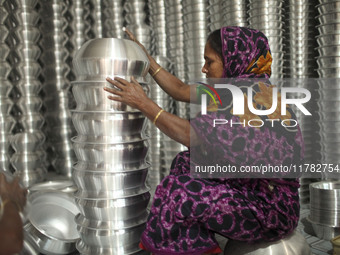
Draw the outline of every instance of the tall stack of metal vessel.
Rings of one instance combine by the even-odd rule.
[[[150,23],[149,18],[149,13],[146,12],[147,8],[147,3],[143,0],[132,0],[130,1],[125,1],[123,7],[125,13],[124,18],[125,23],[126,23],[128,28],[144,46],[146,48],[150,55],[155,55],[157,48],[157,42],[155,37],[155,33],[153,29],[149,24]]]
[[[13,88],[12,84],[8,80],[8,76],[11,70],[11,66],[7,63],[6,59],[10,52],[10,48],[7,46],[6,41],[7,37],[9,34],[8,28],[4,24],[8,16],[7,11],[3,5],[5,1],[0,1],[0,137],[1,141],[0,146],[0,165],[1,169],[8,171],[10,170],[10,138],[14,127],[16,122],[10,113],[13,107],[13,102],[10,97],[10,94]]]
[[[44,163],[46,153],[42,147],[45,137],[41,130],[44,123],[44,119],[40,112],[42,103],[39,93],[41,89],[41,84],[38,78],[41,70],[38,60],[41,52],[37,45],[40,35],[40,33],[36,26],[39,20],[39,16],[35,9],[37,1],[30,1],[19,1],[7,2],[10,13],[10,18],[8,24],[11,28],[11,35],[10,45],[13,50],[8,59],[12,65],[11,79],[15,84],[17,94],[15,100],[16,107],[15,115],[18,124],[16,127],[15,134],[12,139],[11,144],[15,152],[11,157],[11,163],[15,171],[15,175],[19,176],[24,186],[28,187],[33,184],[41,181],[45,178],[46,170]]]
[[[120,1],[103,0],[102,3],[102,8],[104,20],[103,24],[104,32],[105,37],[122,38],[124,37],[124,32],[122,28],[124,24],[123,9],[122,2]]]
[[[271,78],[283,78],[284,76],[283,67],[284,69],[284,51],[283,53],[284,45],[283,41],[284,39],[283,7],[282,9],[283,0],[250,0],[248,11],[248,19],[250,27],[261,31],[267,36],[271,50],[273,60],[271,68],[272,72]]]
[[[75,152],[78,160],[73,169],[73,179],[78,189],[74,197],[81,213],[76,217],[77,228],[82,239],[77,243],[77,250],[82,254],[139,254],[140,250],[138,246],[141,234],[144,228],[148,213],[146,209],[150,198],[149,189],[146,185],[146,179],[149,166],[146,161],[148,145],[145,135],[145,116],[139,111],[124,104],[107,99],[109,94],[102,89],[106,86],[110,86],[105,77],[117,76],[129,80],[133,76],[140,82],[147,92],[148,87],[144,78],[148,70],[149,62],[145,54],[137,44],[129,40],[107,38],[105,39],[94,39],[87,42],[79,49],[73,61],[77,79],[73,84],[73,93],[77,104],[76,109],[72,111],[72,119],[78,135],[72,139]]]
[[[46,125],[45,132],[48,139],[48,144],[51,148],[52,152],[50,154],[52,165],[56,172],[65,176],[71,177],[72,167],[75,161],[75,155],[72,148],[71,138],[75,135],[75,131],[72,125],[71,114],[69,109],[70,101],[70,83],[67,76],[70,71],[67,61],[69,54],[66,44],[69,40],[65,30],[67,26],[67,21],[63,14],[69,9],[65,2],[52,1],[39,0],[41,5],[40,12],[40,16],[42,20],[40,27],[42,35],[42,39],[40,43],[43,50],[41,59],[44,64],[43,70],[44,82],[43,90],[45,95],[44,100]]]
[[[247,0],[232,0],[230,1],[223,1],[222,5],[223,15],[223,25],[228,26],[242,26],[246,27],[248,26],[247,15]]]
[[[285,68],[284,66],[285,77],[292,78],[289,83],[290,86],[308,89],[311,93],[311,100],[305,105],[313,115],[311,116],[302,115],[299,109],[294,109],[298,119],[304,139],[305,145],[305,163],[317,163],[321,159],[318,155],[320,151],[320,139],[319,128],[315,123],[319,121],[318,108],[319,93],[317,87],[317,83],[307,78],[314,78],[318,76],[316,71],[317,65],[315,57],[317,44],[315,38],[317,34],[315,27],[317,23],[316,17],[317,13],[316,5],[318,1],[295,0],[291,0],[288,5],[284,5],[287,25],[285,40]],[[309,184],[319,179],[313,178],[302,178],[300,182],[300,187],[299,191],[300,197],[300,205],[303,207],[309,207],[310,198],[309,191]]]
[[[323,78],[340,78],[340,38],[339,34],[340,28],[340,3],[337,1],[329,1],[321,0],[320,3],[317,7],[319,14],[317,18],[320,24],[317,28],[319,32],[317,39],[319,46],[317,49],[319,53],[317,60],[319,66],[317,70],[320,77]],[[320,99],[318,104],[320,120],[319,122],[321,138],[321,157],[323,163],[333,163],[338,164],[340,155],[340,135],[338,127],[339,119],[340,92],[340,86],[338,80],[323,79],[320,83],[319,91],[320,95]],[[324,176],[325,180],[330,177]],[[333,178],[337,177],[335,174]]]
[[[208,17],[209,25],[208,23],[209,32],[211,32],[222,27],[224,22],[223,13],[220,12],[221,7],[223,3],[223,1],[219,0],[209,0],[208,10],[209,14]]]

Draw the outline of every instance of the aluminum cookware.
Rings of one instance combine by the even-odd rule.
[[[75,200],[81,213],[85,218],[89,219],[93,219],[102,221],[106,221],[129,220],[138,217],[143,214],[146,209],[150,199],[150,193],[146,192],[136,195],[128,197],[123,198],[109,199],[98,199],[94,198],[90,199],[86,198],[78,197],[78,193],[77,191]]]
[[[74,71],[77,76],[77,80],[104,80],[108,76],[123,75],[127,77],[136,76],[143,77],[147,74],[149,66],[149,61],[143,50],[133,41],[129,40],[114,38],[98,38],[87,41],[77,52],[73,60]]]

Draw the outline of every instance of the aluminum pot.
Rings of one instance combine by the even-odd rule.
[[[74,168],[72,174],[73,179],[76,185],[82,190],[86,190],[91,192],[104,190],[112,192],[117,192],[121,193],[123,190],[140,189],[145,188],[145,183],[148,171],[148,168],[138,170],[134,171],[122,172],[109,172],[82,170],[78,170]]]
[[[115,255],[119,254],[132,255],[149,255],[149,253],[143,250],[142,251],[139,247],[135,249],[137,250],[127,252],[126,248],[125,247],[112,245],[110,248],[106,248],[95,246],[91,246],[86,244],[81,240],[79,240],[76,245],[77,249],[80,253],[82,255],[91,255],[95,254],[108,255]]]
[[[114,244],[119,244],[120,247],[124,247],[125,252],[128,253],[138,250],[139,246],[140,238],[145,227],[145,223],[129,228],[123,229],[112,229],[108,228],[102,229],[85,227],[83,226],[77,225],[77,230],[79,231],[82,241],[87,244],[91,246],[96,246],[106,248],[110,248]]]
[[[226,245],[224,251],[224,255],[269,255],[273,254],[278,255],[290,255],[294,254],[303,255],[310,255],[312,254],[309,246],[304,237],[299,232],[295,231],[292,234],[285,238],[278,241],[272,242],[263,242],[252,244],[248,244],[244,242],[229,240]]]
[[[75,250],[75,244],[79,237],[74,220],[74,218],[79,212],[72,196],[66,193],[58,191],[43,191],[30,194],[29,193],[28,200],[31,204],[31,206],[27,216],[29,223],[25,226],[25,230],[33,237],[35,242],[38,246],[40,252],[47,254],[69,254]]]
[[[72,120],[75,128],[78,134],[78,135],[97,136],[95,137],[101,136],[112,137],[109,139],[104,139],[108,142],[118,142],[129,141],[135,139],[140,139],[142,138],[141,134],[145,132],[145,116],[140,112],[122,113],[90,111],[72,111]],[[95,138],[96,141],[99,138]]]
[[[133,41],[129,40],[114,38],[97,38],[88,41],[82,45],[82,47],[77,51],[73,60],[74,71],[77,76],[77,80],[103,80],[108,76],[112,76],[123,75],[127,77],[135,76],[143,77],[147,74],[149,67],[149,61],[143,50]]]
[[[128,197],[123,198],[109,199],[91,199],[78,197],[76,192],[75,199],[81,213],[83,215],[88,219],[94,219],[102,221],[127,220],[137,217],[144,213],[146,209],[150,199],[150,192],[145,192],[140,194]]]
[[[148,148],[148,144],[146,140],[142,140],[133,142],[125,143],[110,143],[112,144],[104,143],[87,143],[86,140],[81,140],[80,141],[81,137],[72,138],[74,151],[76,155],[78,160],[86,161],[93,163],[107,163],[116,164],[121,162],[126,163],[132,163],[141,162],[145,161],[145,156],[146,158]]]
[[[109,94],[108,92],[104,91],[103,87],[114,87],[104,79],[100,81],[80,81],[72,82],[72,90],[76,103],[77,103],[76,110],[81,111],[103,111],[126,112],[134,112],[138,111],[138,110],[127,105],[119,102],[113,101],[107,98]],[[149,88],[144,80],[140,80],[137,76],[137,80],[141,85],[146,94],[150,93],[149,92]],[[124,76],[120,78],[125,78]]]
[[[79,214],[75,217],[75,221],[78,226],[95,229],[114,229],[116,230],[130,228],[136,226],[137,226],[146,222],[148,217],[148,212],[146,209],[144,212],[137,217],[132,218],[128,220],[119,220],[105,221],[91,220],[86,218],[81,214]]]

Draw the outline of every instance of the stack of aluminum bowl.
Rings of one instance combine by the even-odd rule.
[[[55,190],[43,189],[39,191],[29,192],[27,203],[27,221],[25,222],[23,227],[25,244],[24,249],[27,253],[20,253],[23,254],[32,254],[27,252],[33,252],[38,255],[38,251],[43,254],[69,254],[76,251],[76,243],[80,236],[77,230],[76,224],[74,221],[75,216],[79,214],[79,210],[71,193],[64,192],[60,190]],[[29,250],[26,249],[28,245]]]
[[[36,26],[39,20],[38,14],[35,10],[37,1],[17,1],[8,5],[15,4],[14,8],[9,6],[11,10],[11,25],[16,24],[11,30],[11,36],[16,39],[10,41],[16,43],[10,45],[14,54],[11,56],[10,61],[15,71],[12,78],[15,82],[15,85],[18,92],[16,101],[18,126],[15,134],[11,140],[11,144],[15,152],[11,158],[11,162],[12,166],[15,170],[15,175],[19,176],[24,186],[27,187],[33,184],[41,181],[45,178],[46,170],[44,163],[45,159],[45,153],[42,147],[45,137],[41,130],[44,123],[44,119],[40,112],[42,104],[42,101],[39,96],[39,92],[41,89],[41,84],[38,78],[41,70],[38,60],[41,52],[37,44],[40,34]],[[5,125],[11,125],[10,123]]]
[[[178,78],[184,81],[185,77],[184,51],[184,32],[183,28],[184,28],[182,19],[183,13],[182,9],[181,0],[176,0],[172,1],[165,1],[165,10],[166,14],[165,17],[166,21],[167,41],[168,56],[173,63],[174,63],[175,73]]]
[[[11,69],[10,65],[7,63],[6,59],[10,52],[10,50],[5,41],[6,41],[9,32],[4,22],[5,22],[8,16],[7,11],[3,5],[1,0],[0,11],[0,137],[1,141],[0,146],[0,168],[3,170],[10,171],[10,156],[9,152],[10,146],[10,142],[9,138],[16,122],[14,118],[9,114],[13,107],[13,103],[9,95],[12,90],[13,86],[8,80],[8,74],[10,73]]]
[[[211,32],[217,29],[220,29],[222,26],[224,22],[223,17],[221,10],[221,5],[222,7],[223,1],[221,0],[209,0],[208,10],[209,14],[208,16],[209,22],[208,26],[209,30],[209,32]]]
[[[320,15],[317,18],[320,24],[317,27],[319,32],[319,36],[317,37],[319,57],[317,58],[318,66],[319,66],[317,70],[320,78],[339,78],[340,76],[340,13],[340,5],[339,1],[331,0],[330,1],[320,0],[320,3],[317,7]]]
[[[56,172],[65,176],[71,177],[72,166],[75,161],[75,156],[70,139],[74,136],[75,131],[72,125],[71,114],[69,109],[70,99],[70,83],[67,78],[70,68],[67,64],[67,59],[69,55],[69,50],[65,47],[68,40],[66,32],[67,22],[64,15],[67,10],[66,2],[55,1],[40,0],[40,13],[42,22],[40,28],[42,35],[41,45],[43,49],[43,53],[41,59],[43,63],[43,75],[45,79],[43,89],[45,93],[44,99],[46,127],[45,131],[48,141],[47,141],[53,152],[50,155],[53,167]]]
[[[186,71],[185,65],[184,44],[184,31],[183,18],[182,20],[183,13],[181,0],[176,0],[172,1],[165,1],[166,20],[167,42],[168,55],[170,59],[174,64],[174,73],[180,80],[185,81],[186,77],[185,73]],[[181,102],[176,102],[176,114],[181,117],[186,118],[188,115],[188,104]]]
[[[246,27],[248,26],[247,15],[247,0],[232,0],[230,1],[223,1],[222,5],[223,15],[223,24],[226,26],[241,26]]]
[[[317,237],[321,238],[319,239],[330,240],[340,234],[340,225],[339,221],[340,207],[338,200],[340,193],[340,183],[338,182],[321,181],[310,184],[310,214],[308,219],[312,223],[313,229]]]
[[[148,177],[147,182],[151,189],[151,194],[153,195],[155,191],[156,187],[160,182],[168,173],[173,159],[178,152],[184,150],[184,146],[173,140],[160,131],[156,126],[151,123],[151,121],[148,121],[148,126],[147,133],[150,138],[150,147],[148,155],[148,160],[151,164]],[[157,84],[153,79],[150,83],[150,98],[161,107],[168,112],[174,113],[175,109],[174,108],[173,99],[166,94]],[[173,74],[173,64],[169,59],[162,56],[156,56],[155,59],[164,69]]]
[[[271,68],[272,73],[271,78],[283,78],[284,72],[283,73],[284,63],[284,51],[283,53],[284,46],[283,39],[284,35],[283,22],[283,10],[282,8],[283,0],[250,0],[248,15],[249,16],[248,21],[251,28],[257,29],[263,32],[267,36],[269,43],[273,60]]]
[[[287,13],[287,24],[285,52],[286,50],[285,59],[286,57],[285,69],[285,76],[293,78],[317,78],[317,73],[315,72],[317,65],[315,58],[318,52],[314,49],[318,46],[315,37],[317,36],[316,23],[317,10],[315,6],[319,1],[297,0],[290,0],[289,5],[285,6]]]
[[[124,36],[124,32],[122,29],[124,20],[123,15],[123,9],[122,2],[120,1],[103,0],[102,3],[103,8],[102,6],[104,20],[103,24],[104,34],[106,37],[123,38]]]
[[[153,0],[155,1],[150,1],[149,0],[148,5],[150,12],[150,22],[155,34],[157,48],[155,53],[159,55],[164,57],[168,56],[167,43],[167,34],[166,25],[165,14],[166,16],[165,9],[165,1],[161,0]]]
[[[185,63],[184,67],[185,73],[185,79],[187,83],[191,83],[196,81],[201,78],[205,77],[205,74],[202,73],[202,68],[204,65],[204,60],[203,55],[206,42],[209,31],[208,30],[208,16],[209,14],[207,10],[208,4],[206,0],[183,0],[182,3],[183,12],[184,38],[184,59]],[[184,106],[186,111],[179,109],[179,116],[185,118],[189,118],[189,111],[187,105],[180,105],[180,108]],[[182,112],[186,114],[186,116],[181,115]]]
[[[119,76],[128,80],[133,76],[142,84],[143,88],[148,89],[145,79],[149,65],[147,57],[140,47],[133,41],[113,38],[94,39],[85,43],[76,54],[73,63],[77,79],[73,84],[73,92],[77,105],[76,109],[72,111],[72,119],[78,135],[72,139],[74,148],[78,161],[73,168],[73,179],[78,189],[75,195],[80,214],[76,218],[77,228],[82,239],[77,244],[77,249],[82,254],[135,254],[141,251],[138,245],[148,214],[146,209],[150,198],[149,189],[146,185],[146,179],[149,166],[146,161],[148,146],[145,136],[145,116],[139,111],[124,104],[109,100],[103,88],[110,85],[105,79],[109,77]]]
[[[125,1],[123,6],[125,13],[124,20],[126,23],[128,28],[144,46],[150,55],[156,55],[156,51],[157,49],[155,33],[152,27],[148,25],[148,13],[146,13],[146,9],[147,5],[145,0],[133,0],[129,1]]]
[[[340,129],[339,131],[340,113],[339,109],[340,103],[340,89],[339,78],[335,79],[323,79],[319,80],[319,90],[320,98],[318,102],[319,110],[318,112],[319,118],[321,153],[321,159],[322,163],[327,164],[335,164],[335,165],[340,163]],[[340,179],[337,171],[331,171],[331,169],[323,174],[323,179]]]
[[[202,72],[202,68],[204,64],[204,60],[203,55],[207,37],[208,35],[208,16],[209,14],[207,10],[208,5],[206,0],[182,0],[183,12],[184,36],[184,49],[186,73],[186,79],[188,82],[196,80],[200,78],[204,78],[206,76]]]

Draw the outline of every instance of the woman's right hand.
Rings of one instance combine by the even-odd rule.
[[[130,40],[131,40],[138,44],[145,53],[149,59],[151,56],[146,49],[143,44],[140,43],[132,32],[125,27],[123,29],[128,36]]]
[[[0,173],[0,196],[3,202],[4,201],[10,201],[14,203],[18,208],[19,211],[23,211],[24,207],[26,203],[27,190],[23,188],[21,188],[19,182],[19,178],[17,177],[13,179],[14,180],[9,182],[6,180],[6,176],[2,173]]]

